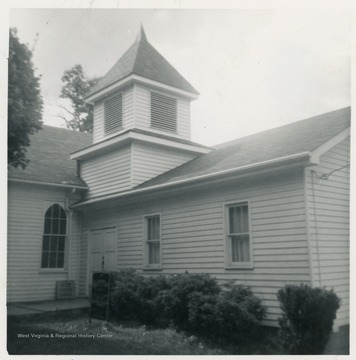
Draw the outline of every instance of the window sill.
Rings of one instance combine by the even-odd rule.
[[[39,273],[44,273],[42,274],[51,273],[49,274],[57,273],[55,274],[60,273],[64,273],[62,274],[68,273],[68,271],[62,268],[56,269],[58,268],[50,268],[46,269],[46,268],[41,269],[43,268],[39,269]]]
[[[231,265],[225,265],[225,270],[253,270],[254,268],[252,264],[235,264]]]

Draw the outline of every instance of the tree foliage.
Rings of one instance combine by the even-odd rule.
[[[29,49],[26,44],[22,44],[19,40],[16,28],[10,29],[9,48],[8,71],[8,165],[12,165],[16,168],[20,166],[24,169],[29,162],[26,158],[26,149],[30,144],[30,135],[36,132],[42,128],[42,110],[43,104],[40,89],[39,77],[36,78],[32,61],[32,53]]]
[[[72,109],[70,111],[67,107],[61,106],[71,117],[69,121],[66,116],[61,116],[66,122],[67,128],[83,132],[92,132],[93,124],[93,109],[91,105],[86,103],[84,100],[90,89],[97,83],[98,79],[94,78],[89,79],[85,75],[81,65],[77,64],[72,68],[65,71],[61,79],[64,84],[62,88],[60,97],[66,99],[70,100]]]

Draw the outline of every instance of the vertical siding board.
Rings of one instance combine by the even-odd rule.
[[[349,178],[349,168],[339,169],[350,162],[350,139],[346,139],[320,157],[320,164],[305,171],[306,181],[307,207],[308,219],[310,226],[311,250],[313,286],[325,286],[333,289],[342,301],[337,314],[338,325],[340,326],[348,324],[349,280]],[[329,173],[339,168],[327,179],[320,179],[320,174]]]
[[[298,172],[288,176],[275,177],[264,189],[256,182],[236,183],[230,187],[223,186],[213,191],[205,190],[184,195],[167,197],[153,202],[136,203],[128,206],[105,209],[94,214],[87,213],[83,225],[85,229],[109,223],[116,223],[118,227],[118,269],[131,267],[142,271],[143,265],[143,215],[160,212],[162,221],[162,267],[164,273],[178,273],[186,271],[193,273],[209,273],[220,281],[232,280],[247,285],[269,305],[267,324],[276,325],[280,311],[276,294],[279,288],[288,283],[310,283],[310,273],[305,218],[302,213],[305,206],[302,173]],[[254,262],[254,270],[226,270],[224,260],[224,226],[223,203],[237,201],[250,198],[251,210],[251,228]],[[298,210],[285,212],[280,209],[285,205],[283,199],[287,199]],[[272,227],[269,232],[263,230],[263,223]],[[262,212],[258,210],[270,206],[270,211]]]

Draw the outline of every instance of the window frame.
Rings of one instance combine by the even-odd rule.
[[[149,93],[149,127],[154,130],[165,132],[173,134],[178,134],[178,99],[177,97],[170,94],[168,95],[165,93],[158,91],[154,90],[150,90]],[[152,125],[152,94],[154,93],[169,98],[174,99],[176,104],[175,111],[175,130],[171,130],[159,127]]]
[[[224,219],[224,236],[225,258],[225,269],[253,269],[253,250],[252,241],[251,216],[251,208],[249,199],[245,199],[237,201],[224,203],[223,207]],[[232,261],[231,239],[230,228],[230,224],[229,209],[235,206],[240,206],[243,205],[247,205],[249,240],[249,252],[250,256],[249,261]]]
[[[49,272],[67,272],[68,254],[69,223],[70,219],[63,203],[54,201],[56,202],[46,202],[43,207],[42,224],[43,224],[41,238],[41,247],[39,263],[39,271],[44,273]],[[42,267],[42,257],[44,250],[43,251],[44,245],[44,236],[64,236],[64,254],[63,267]],[[65,234],[50,234],[45,233],[45,224],[46,214],[49,209],[54,205],[58,205],[64,212],[66,216],[66,221]]]
[[[113,94],[109,96],[103,100],[103,123],[104,127],[103,128],[103,132],[105,137],[110,136],[120,131],[124,128],[124,94],[123,90]],[[106,106],[106,102],[113,98],[119,96],[121,96],[121,125],[113,130],[109,131],[106,130],[106,109],[105,111]]]
[[[143,216],[143,254],[144,258],[143,263],[143,270],[161,270],[162,268],[162,217],[160,213],[154,213],[152,214],[148,214]],[[149,261],[149,247],[148,243],[153,240],[148,240],[148,219],[153,218],[158,216],[159,220],[159,263],[155,264],[150,264]],[[158,240],[154,240],[152,241],[156,241]]]

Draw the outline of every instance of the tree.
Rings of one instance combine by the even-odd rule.
[[[69,121],[66,116],[61,116],[66,122],[68,128],[83,132],[92,132],[93,124],[93,109],[91,105],[86,103],[84,99],[89,92],[90,89],[97,83],[98,79],[94,78],[88,79],[85,75],[81,65],[77,64],[72,68],[65,71],[61,79],[65,84],[62,88],[60,98],[70,99],[72,110],[70,110],[64,106],[60,106],[72,117]]]
[[[10,28],[8,70],[8,165],[25,168],[29,161],[26,157],[27,148],[30,144],[30,135],[36,132],[42,128],[42,111],[43,103],[40,91],[39,77],[35,76],[32,60],[32,54],[27,45],[20,43],[16,28]]]

